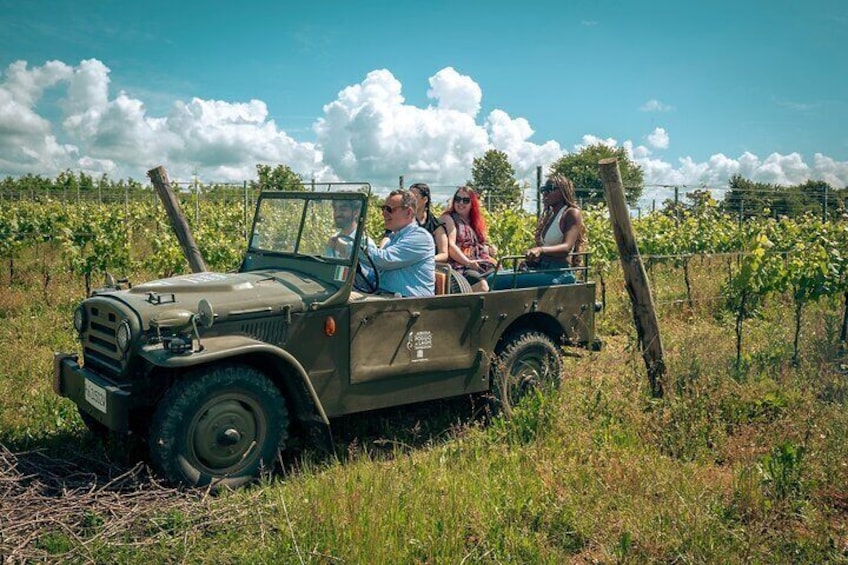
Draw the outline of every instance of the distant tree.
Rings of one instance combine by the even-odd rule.
[[[774,201],[774,197],[779,187],[771,184],[756,182],[735,174],[728,180],[728,191],[722,203],[722,208],[725,212],[736,214],[743,218],[763,215],[765,210],[771,211]]]
[[[835,191],[828,183],[818,180],[809,180],[803,183],[787,187],[779,185],[752,181],[737,174],[731,177],[728,182],[729,189],[721,206],[724,211],[739,215],[744,218],[759,217],[763,215],[797,217],[808,212],[819,214],[824,210],[825,196],[827,194],[830,215],[836,213],[837,204],[840,191]]]
[[[825,198],[831,199],[836,192],[827,182],[819,180],[809,180],[804,183],[789,188],[794,189],[793,192],[797,191],[797,199],[799,202],[799,209],[796,214],[808,211],[815,213],[822,211],[825,202]],[[834,202],[827,202],[832,206]]]
[[[577,198],[584,203],[604,202],[603,185],[598,173],[598,161],[605,158],[617,158],[627,201],[631,205],[635,205],[640,197],[644,187],[644,177],[642,169],[630,159],[624,147],[612,148],[602,144],[594,144],[583,148],[578,152],[565,155],[552,164],[549,173],[561,173],[568,177],[574,182]]]
[[[76,175],[69,169],[58,174],[56,178],[56,184],[59,189],[62,190],[65,196],[75,197],[79,197],[81,189],[80,183]]]
[[[106,173],[103,173],[100,178],[95,181],[93,179],[93,183],[97,190],[98,194],[102,199],[104,196],[108,199],[114,191],[115,183],[110,179]]]
[[[834,204],[832,207],[834,217],[836,217],[848,220],[848,187],[836,190],[834,194]]]
[[[713,197],[711,191],[708,189],[698,189],[686,194],[686,198],[690,203],[687,207],[697,214],[702,213],[717,206],[717,202]]]
[[[472,169],[472,179],[469,184],[483,196],[485,202],[490,202],[494,205],[512,207],[520,206],[522,201],[522,189],[514,177],[515,171],[509,161],[506,152],[493,149],[485,152],[483,156],[473,160]]]
[[[663,202],[663,206],[660,212],[666,215],[681,218],[685,210],[697,215],[701,215],[709,211],[717,209],[718,203],[713,197],[711,191],[707,189],[697,189],[684,195],[688,203],[679,201],[675,203],[674,199],[667,199]]]
[[[14,195],[23,193],[38,194],[46,192],[50,190],[53,183],[52,179],[29,173],[19,177],[7,176],[0,185],[0,191]]]
[[[304,191],[307,189],[303,185],[302,177],[296,173],[288,166],[280,164],[273,168],[271,166],[263,164],[256,164],[258,181],[252,183],[253,187],[262,190],[297,191]]]
[[[80,171],[79,176],[79,185],[81,190],[85,192],[93,192],[95,188],[94,180],[92,176]]]

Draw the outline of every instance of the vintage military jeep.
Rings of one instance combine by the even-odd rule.
[[[355,284],[367,286],[358,263],[369,263],[363,247],[367,194],[333,188],[334,192],[281,192],[261,193],[246,254],[237,273],[206,272],[153,281],[124,290],[112,285],[96,291],[75,310],[74,325],[81,341],[82,356],[58,352],[54,357],[54,392],[75,402],[86,425],[95,433],[129,432],[146,439],[153,467],[169,481],[194,485],[237,486],[253,479],[264,468],[270,468],[294,432],[328,438],[331,419],[345,414],[490,390],[499,402],[515,402],[527,389],[558,384],[562,370],[560,345],[591,346],[594,342],[595,286],[582,275],[575,284],[469,293],[467,285],[447,284],[445,294],[422,298],[401,298],[356,290]],[[358,225],[353,236],[336,237],[349,243],[347,256],[329,252],[328,241],[339,232],[333,209],[341,203],[355,208]]]

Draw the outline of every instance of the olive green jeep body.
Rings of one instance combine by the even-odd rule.
[[[241,485],[271,466],[295,430],[319,429],[327,438],[333,417],[381,408],[493,390],[499,403],[508,402],[541,381],[557,383],[561,373],[561,345],[590,346],[594,344],[595,286],[582,275],[575,284],[501,290],[482,293],[467,292],[467,285],[447,284],[448,293],[430,297],[408,298],[359,291],[354,287],[365,283],[359,263],[369,264],[363,243],[367,196],[360,192],[273,192],[260,195],[246,255],[237,273],[204,272],[158,280],[122,290],[116,286],[96,290],[75,312],[74,325],[81,341],[82,356],[58,352],[54,359],[54,392],[75,402],[87,426],[95,432],[134,433],[146,440],[154,468],[168,480],[193,485]],[[328,251],[328,240],[338,233],[331,208],[341,201],[358,209],[358,229],[349,239],[349,257],[336,257]],[[456,274],[445,268],[449,283]]]

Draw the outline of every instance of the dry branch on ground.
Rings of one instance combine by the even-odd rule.
[[[164,486],[151,477],[146,467],[141,463],[129,468],[81,454],[72,459],[52,457],[39,450],[15,454],[0,443],[0,555],[4,563],[50,560],[94,561],[95,546],[110,545],[138,546],[156,544],[173,537],[175,527],[186,530],[185,539],[191,539],[192,530],[199,531],[227,517],[217,516],[207,492],[178,490]],[[54,536],[63,538],[63,544],[52,545],[46,541]],[[179,524],[168,524],[168,516],[177,520]]]

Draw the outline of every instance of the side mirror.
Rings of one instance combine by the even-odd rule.
[[[202,328],[209,328],[213,325],[215,316],[213,308],[209,300],[203,297],[198,303],[197,316],[197,321]]]

